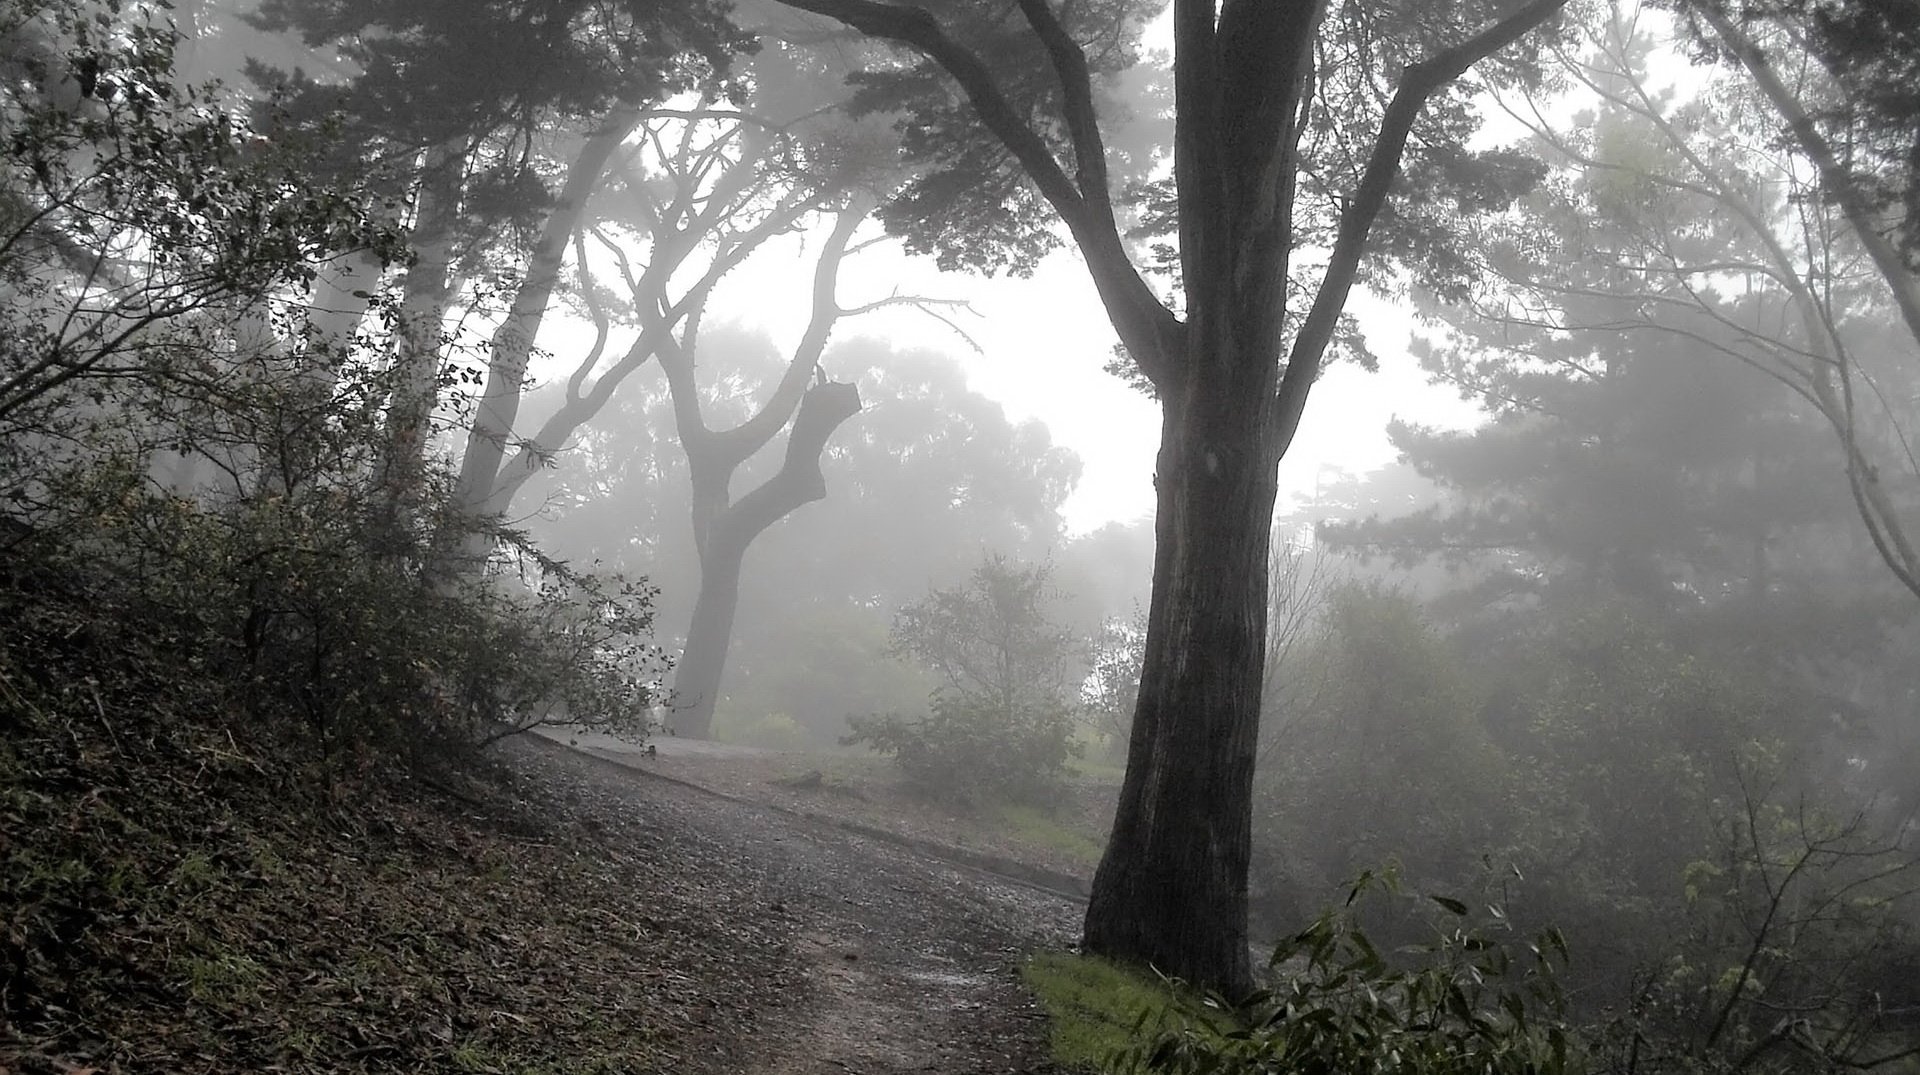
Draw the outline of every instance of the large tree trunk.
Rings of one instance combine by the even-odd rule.
[[[1477,62],[1552,16],[1567,0],[1529,0],[1470,38],[1404,68],[1357,186],[1346,201],[1326,274],[1279,373],[1302,97],[1324,0],[1175,0],[1173,8],[1180,258],[1189,321],[1183,324],[1159,302],[1129,261],[1110,204],[1106,157],[1086,58],[1047,0],[1018,0],[1018,7],[1046,49],[1063,92],[1062,118],[1073,149],[1074,175],[996,84],[992,70],[919,6],[863,0],[781,0],[919,51],[951,74],[978,117],[1018,161],[1073,234],[1123,346],[1162,397],[1156,566],[1142,683],[1121,803],[1088,907],[1087,950],[1155,966],[1199,986],[1238,992],[1251,985],[1245,922],[1251,783],[1263,666],[1267,554],[1278,463],[1298,426],[1371,228],[1386,198],[1414,122],[1430,97]]]
[[[1096,875],[1085,923],[1086,950],[1144,962],[1185,980],[1238,990],[1251,981],[1247,929],[1247,881],[1250,853],[1251,795],[1263,682],[1269,532],[1276,487],[1275,468],[1263,458],[1230,451],[1223,444],[1242,443],[1171,407],[1165,415],[1157,476],[1156,553],[1147,645],[1124,782],[1109,844]]]

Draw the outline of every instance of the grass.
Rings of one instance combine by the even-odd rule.
[[[1070,771],[1080,779],[1096,783],[1119,785],[1124,780],[1125,772],[1124,762],[1099,760],[1088,757],[1069,759],[1067,764]]]
[[[992,813],[1007,835],[1025,844],[1057,852],[1089,867],[1097,865],[1105,847],[1100,839],[1084,831],[1071,827],[1042,809],[1022,804],[1000,803],[993,807]]]
[[[1050,1042],[1054,1060],[1071,1072],[1110,1073],[1125,1070],[1116,1065],[1117,1055],[1169,1020],[1181,1018],[1172,988],[1159,979],[1099,958],[1064,953],[1044,953],[1031,958],[1023,969],[1023,978],[1045,1007],[1050,1021]]]

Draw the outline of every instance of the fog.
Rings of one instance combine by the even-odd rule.
[[[1205,860],[1263,950],[1348,898],[1360,876],[1467,902],[1519,936],[1557,928],[1576,954],[1559,978],[1600,1051],[1637,1056],[1643,1040],[1714,1070],[1913,1070],[1920,1005],[1920,294],[1911,98],[1862,88],[1900,66],[1862,41],[1765,37],[1775,67],[1665,7],[1581,4],[1432,100],[1361,252],[1342,246],[1391,86],[1423,53],[1357,27],[1352,58],[1328,42],[1287,156],[1287,217],[1261,418],[1140,344],[1196,325],[1252,352],[1200,303],[1211,294],[1177,195],[1167,24],[1136,3],[1085,30],[1090,100],[1010,70],[1028,155],[985,136],[935,65],[787,6],[744,4],[730,29],[697,4],[592,16],[530,59],[485,20],[406,20],[379,4],[228,3],[179,2],[179,54],[120,61],[119,101],[175,101],[177,125],[136,182],[84,123],[9,166],[0,379],[0,519],[23,548],[56,548],[193,620],[254,692],[283,683],[327,749],[358,740],[328,713],[411,713],[468,747],[536,728],[709,739],[805,772],[804,788],[899,796],[963,837],[1034,841],[1079,875],[1130,863],[1129,824]],[[113,100],[45,73],[85,29],[10,24],[8,114],[110,114]],[[1401,900],[1366,911],[1381,951],[1432,940],[1431,904]],[[1191,806],[1179,839],[1154,826]]]

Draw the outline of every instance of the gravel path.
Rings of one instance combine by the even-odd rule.
[[[1075,939],[1082,909],[1073,900],[940,861],[906,847],[869,839],[823,822],[717,798],[530,736],[511,749],[545,781],[560,781],[584,804],[654,829],[679,853],[698,855],[705,866],[724,865],[724,875],[761,908],[806,969],[803,995],[771,998],[750,1040],[714,1059],[713,1071],[773,1075],[937,1073],[958,1075],[1055,1071],[1045,1058],[1045,1021],[1018,979],[1019,964],[1034,949],[1064,947]]]

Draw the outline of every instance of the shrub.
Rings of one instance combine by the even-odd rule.
[[[1413,958],[1399,965],[1378,951],[1358,922],[1355,903],[1372,889],[1392,893],[1393,880],[1368,874],[1355,883],[1344,906],[1325,912],[1308,927],[1280,944],[1270,961],[1281,983],[1236,1005],[1185,1000],[1183,1017],[1119,1057],[1121,1070],[1132,1072],[1331,1075],[1359,1072],[1389,1075],[1556,1075],[1577,1068],[1578,1049],[1567,1026],[1554,964],[1567,958],[1564,943],[1552,930],[1527,945],[1498,937],[1511,931],[1497,907],[1477,920],[1464,903],[1447,897],[1428,897],[1446,916],[1432,940],[1405,952]]]
[[[896,758],[906,775],[927,793],[950,801],[969,802],[980,793],[1026,801],[1049,802],[1061,788],[1069,759],[1079,756],[1080,747],[1074,740],[1075,712],[1067,701],[1066,657],[1073,648],[1072,638],[1047,620],[1050,569],[1045,565],[1024,565],[991,555],[976,568],[965,586],[931,591],[927,597],[897,613],[892,633],[893,653],[918,660],[944,680],[932,694],[927,715],[915,719],[896,715],[848,718],[852,730],[842,743],[861,744]]]
[[[848,744],[864,743],[879,753],[894,757],[905,775],[923,792],[946,801],[969,804],[979,796],[1045,804],[1056,797],[1068,773],[1068,763],[1080,750],[1073,740],[1074,720],[1071,710],[1057,702],[1012,709],[1000,709],[977,699],[945,692],[934,694],[926,716],[910,719],[895,715],[849,718],[853,732],[842,741]]]

